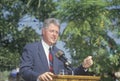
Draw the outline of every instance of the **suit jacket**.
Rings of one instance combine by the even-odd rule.
[[[22,55],[20,59],[20,74],[25,81],[37,81],[37,79],[39,75],[45,73],[43,72],[48,72],[49,70],[48,64],[44,49],[43,48],[42,43],[40,42],[36,42],[34,43],[28,44],[24,47]],[[55,55],[60,49],[58,49],[55,45],[53,48],[53,57],[54,61],[53,62],[54,74],[56,74],[56,75],[60,73],[58,72],[62,69],[65,69],[63,62],[58,59]],[[79,66],[76,68],[75,67],[74,74],[79,75],[83,75],[87,73],[85,72],[83,67],[81,65]]]

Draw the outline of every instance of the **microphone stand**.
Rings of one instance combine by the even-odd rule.
[[[70,63],[66,62],[65,65],[66,68],[71,71],[71,75],[74,75],[74,71],[73,68]]]

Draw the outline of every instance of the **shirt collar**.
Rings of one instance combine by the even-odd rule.
[[[50,46],[43,40],[42,41],[43,47],[46,47],[44,48],[49,49]]]

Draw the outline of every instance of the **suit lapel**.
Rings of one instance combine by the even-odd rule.
[[[53,67],[55,75],[57,73],[59,72],[57,72],[59,67],[58,66],[58,61],[55,55],[56,54],[58,50],[54,47],[53,48],[53,57],[54,61],[53,62]]]
[[[46,69],[48,71],[49,71],[48,62],[47,63],[47,58],[45,54],[45,52],[43,48],[41,41],[39,45],[38,44],[39,56],[41,61],[43,65],[42,67]]]
[[[45,56],[45,51],[44,51],[41,41],[38,46],[38,48],[39,52],[38,52],[40,60],[41,60],[43,66],[42,67],[46,70],[44,71],[49,71],[49,68],[46,55]],[[59,70],[57,69],[59,68],[58,65],[58,60],[55,55],[57,53],[58,49],[55,47],[53,47],[53,51],[52,51],[54,62],[53,60],[53,65],[54,73],[57,74]]]

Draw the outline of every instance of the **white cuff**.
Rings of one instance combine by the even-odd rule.
[[[87,70],[89,69],[84,69],[85,72],[89,71]]]
[[[37,80],[38,81],[40,81],[38,77]]]

